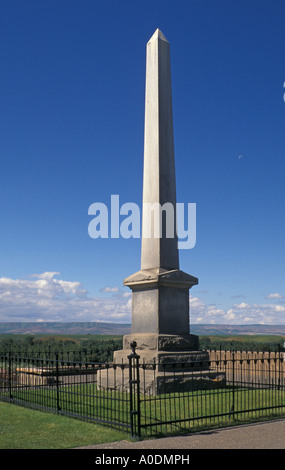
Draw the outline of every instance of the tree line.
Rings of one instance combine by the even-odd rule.
[[[122,337],[103,339],[74,340],[70,338],[64,339],[59,339],[55,337],[51,337],[45,340],[38,339],[32,335],[28,335],[21,339],[5,338],[0,338],[0,353],[22,354],[22,355],[38,357],[41,355],[48,356],[53,358],[57,352],[59,359],[78,361],[82,361],[105,362],[112,361],[113,357],[113,352],[116,350],[122,349]]]
[[[121,336],[110,338],[93,338],[81,340],[70,338],[64,338],[50,337],[44,340],[32,335],[26,335],[21,338],[4,337],[0,337],[0,353],[21,353],[30,356],[35,356],[39,357],[41,354],[53,356],[58,353],[60,357],[68,360],[102,362],[109,362],[113,360],[113,352],[123,348],[123,341]],[[200,350],[220,350],[253,351],[278,351],[280,347],[283,349],[284,341],[280,339],[273,341],[264,340],[264,342],[251,340],[241,341],[225,337],[225,339],[204,336],[200,336]]]
[[[218,350],[245,351],[255,351],[259,352],[268,351],[277,351],[283,348],[284,344],[284,340],[279,339],[279,338],[274,341],[264,339],[264,341],[259,340],[257,341],[249,339],[247,340],[229,339],[226,336],[224,340],[220,338],[212,338],[205,336],[200,336],[200,350]]]

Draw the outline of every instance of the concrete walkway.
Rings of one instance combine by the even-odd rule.
[[[146,440],[137,442],[121,441],[110,443],[86,447],[81,447],[81,449],[156,449],[164,450],[177,449],[276,449],[285,449],[285,419],[232,427],[206,431],[188,435]]]

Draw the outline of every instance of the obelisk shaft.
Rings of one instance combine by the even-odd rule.
[[[144,171],[143,192],[141,270],[124,279],[124,284],[132,290],[132,334],[147,335],[178,335],[189,335],[189,289],[198,283],[198,279],[183,272],[179,268],[178,247],[176,229],[176,192],[172,106],[170,59],[170,47],[168,42],[160,31],[157,29],[147,45],[145,108]],[[159,221],[162,225],[160,233],[155,232]],[[148,339],[144,338],[145,346],[152,347]],[[156,206],[158,210],[149,211],[149,206]]]
[[[174,149],[171,83],[170,47],[168,42],[160,31],[157,30],[147,44],[145,106],[144,166],[143,193],[142,234],[141,269],[146,270],[156,268],[162,268],[167,270],[178,269],[179,263],[178,248],[176,230],[176,193]],[[153,215],[150,219],[149,204],[159,204],[157,212],[153,211]],[[162,225],[159,237],[155,230],[155,225],[161,220]],[[164,210],[160,211],[159,207]]]

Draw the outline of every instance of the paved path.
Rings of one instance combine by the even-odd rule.
[[[247,425],[244,425],[197,433],[184,436],[178,436],[147,440],[136,442],[122,441],[86,447],[81,447],[81,449],[158,449],[162,450],[177,449],[267,449],[285,449],[285,419]]]

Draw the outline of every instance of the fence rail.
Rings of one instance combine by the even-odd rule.
[[[131,437],[149,436],[210,428],[236,423],[285,415],[285,369],[283,352],[264,352],[208,351],[208,360],[189,364],[179,363],[160,364],[142,362],[133,343],[127,363],[99,363],[66,354],[55,353],[31,355],[12,352],[0,354],[0,400],[53,412],[103,424],[130,432]]]

